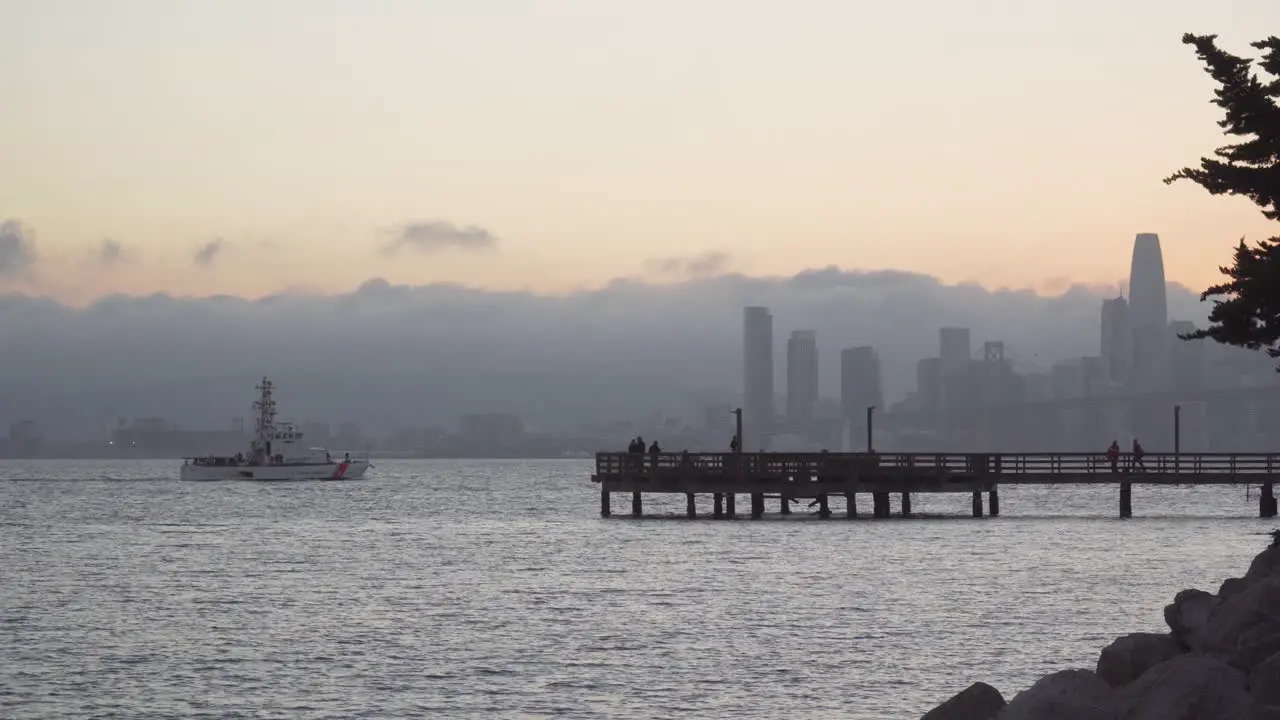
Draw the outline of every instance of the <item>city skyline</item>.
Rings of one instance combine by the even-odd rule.
[[[1017,5],[962,9],[936,0],[914,9],[890,9],[869,24],[859,6],[820,0],[797,7],[707,2],[685,8],[659,3],[607,11],[585,1],[520,9],[500,4],[393,3],[374,13],[357,4],[283,0],[270,6],[234,1],[179,6],[147,1],[60,4],[19,0],[0,10],[0,71],[10,108],[0,120],[2,222],[10,220],[0,291],[39,293],[79,305],[110,293],[261,296],[289,289],[338,294],[380,276],[395,284],[455,283],[480,288],[561,294],[627,277],[667,283],[725,272],[785,276],[825,266],[917,271],[954,283],[1060,292],[1070,284],[1115,285],[1122,238],[1135,226],[1161,233],[1168,277],[1197,290],[1213,282],[1238,237],[1265,238],[1267,222],[1244,200],[1214,198],[1192,187],[1162,185],[1161,177],[1222,145],[1208,78],[1178,39],[1187,31],[1220,32],[1223,43],[1247,53],[1254,28],[1280,24],[1280,7],[1260,0],[1239,0],[1229,9],[1138,2],[1119,8],[1092,2],[1051,9]],[[946,132],[938,132],[936,107],[948,107]]]

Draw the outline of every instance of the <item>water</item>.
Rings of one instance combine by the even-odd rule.
[[[1099,650],[1119,633],[1163,630],[1162,607],[1183,587],[1215,588],[1225,577],[1242,574],[1277,522],[1257,519],[1257,502],[1241,488],[1134,488],[1135,519],[1118,521],[1116,488],[1003,488],[1001,518],[972,520],[967,495],[916,497],[915,509],[945,518],[852,522],[799,515],[727,522],[682,520],[684,497],[648,502],[645,510],[672,518],[602,520],[586,461],[382,461],[366,483],[178,483],[172,462],[9,462],[0,464],[0,708],[4,717],[226,718],[565,717],[913,718],[974,680],[988,680],[1009,697],[1048,671],[1094,664]]]

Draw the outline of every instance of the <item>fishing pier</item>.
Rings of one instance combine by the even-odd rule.
[[[1133,485],[1246,485],[1259,487],[1259,518],[1274,518],[1278,512],[1273,483],[1280,481],[1280,454],[1156,453],[1144,455],[1139,466],[1127,455],[1114,462],[1104,454],[1092,453],[682,453],[598,453],[592,482],[600,484],[601,516],[612,515],[611,498],[614,493],[630,493],[632,517],[641,517],[645,493],[685,494],[688,518],[696,518],[696,496],[713,496],[713,518],[735,519],[737,495],[749,496],[751,518],[762,518],[767,500],[777,501],[780,513],[790,514],[792,501],[809,500],[817,504],[819,517],[830,517],[829,497],[844,497],[847,518],[858,517],[858,495],[870,496],[873,518],[891,517],[891,497],[899,495],[901,515],[911,517],[911,496],[922,493],[970,493],[973,517],[999,516],[999,486],[1058,484],[1119,486],[1119,517],[1131,517]]]

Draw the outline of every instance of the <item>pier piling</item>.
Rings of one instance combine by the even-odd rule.
[[[723,518],[723,496],[720,492],[713,495],[713,518],[718,519]]]
[[[696,497],[694,493],[686,493],[686,514],[689,519],[696,519]]]
[[[1259,516],[1262,518],[1273,518],[1277,516],[1277,500],[1275,496],[1273,483],[1262,483],[1259,499]]]
[[[607,489],[602,487],[600,505],[601,503],[601,516],[607,518],[611,516],[610,503],[610,493]]]
[[[765,502],[763,493],[753,493],[751,496],[751,515],[752,519],[761,519],[763,515]]]
[[[846,517],[849,519],[855,519],[857,516],[857,511],[856,494],[851,492],[849,493],[845,493],[846,505]]]
[[[901,504],[902,514],[904,518],[912,516],[912,500],[910,492],[903,492],[901,498]]]
[[[639,490],[632,493],[632,516],[637,518],[642,516],[642,494]]]
[[[730,493],[725,496],[726,514],[729,519],[736,519],[736,493]]]
[[[988,512],[991,517],[998,517],[1000,513],[998,487],[993,485],[988,493]]]
[[[1132,482],[1125,481],[1120,483],[1119,512],[1121,518],[1132,518]]]
[[[981,491],[973,491],[972,496],[972,516],[976,518],[980,518],[984,516],[982,493]]]

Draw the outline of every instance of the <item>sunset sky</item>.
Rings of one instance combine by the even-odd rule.
[[[1125,276],[1134,233],[1160,233],[1168,278],[1197,288],[1214,280],[1235,239],[1280,234],[1246,199],[1212,198],[1193,184],[1163,185],[1160,178],[1222,145],[1210,82],[1180,35],[1216,32],[1231,50],[1250,55],[1249,41],[1280,32],[1280,3],[1270,0],[1078,0],[870,3],[853,0],[726,1],[272,0],[5,0],[0,6],[0,221],[37,252],[34,262],[0,275],[0,289],[38,292],[76,303],[110,292],[257,295],[286,289],[343,292],[374,276],[398,283],[456,282],[486,288],[562,292],[631,275],[665,281],[724,271],[778,275],[818,266],[907,269],[985,285],[1060,290],[1070,281],[1114,284]]]

